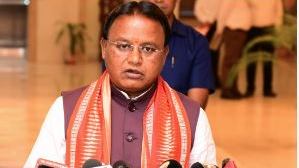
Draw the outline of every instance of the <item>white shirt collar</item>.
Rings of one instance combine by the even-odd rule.
[[[126,92],[119,89],[115,86],[113,84],[114,89],[115,88],[120,92],[121,92],[124,97],[128,100],[136,100],[144,95],[149,91],[151,90],[154,85],[154,84],[150,87],[148,88],[150,89],[148,89],[139,95],[134,97],[132,97],[130,98],[128,94]]]

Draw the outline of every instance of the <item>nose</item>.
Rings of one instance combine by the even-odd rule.
[[[140,65],[142,62],[142,57],[141,53],[138,48],[139,47],[134,47],[132,51],[130,53],[127,58],[128,63],[134,65]]]

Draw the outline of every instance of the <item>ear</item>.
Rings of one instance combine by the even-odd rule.
[[[100,44],[101,46],[101,50],[102,54],[101,55],[104,60],[105,60],[106,56],[107,43],[106,40],[105,41],[102,37]]]
[[[165,64],[166,58],[169,52],[169,46],[167,45],[164,50],[163,53],[162,57],[164,58],[162,58],[163,64]]]
[[[165,48],[164,53],[164,57],[166,58],[169,52],[169,47],[168,44]]]

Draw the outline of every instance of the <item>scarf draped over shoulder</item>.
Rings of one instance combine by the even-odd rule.
[[[143,118],[143,136],[141,160],[141,168],[149,168],[158,167],[160,164],[169,159],[174,159],[180,162],[183,167],[188,167],[191,148],[191,130],[187,114],[183,105],[177,93],[159,76],[156,90],[150,102],[145,110]],[[111,90],[109,74],[105,72],[99,79],[91,84],[82,92],[71,116],[67,131],[66,150],[66,165],[70,167],[82,167],[85,161],[91,158],[95,158],[105,164],[110,164],[111,150]]]

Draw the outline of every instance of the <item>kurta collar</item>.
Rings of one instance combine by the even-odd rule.
[[[172,25],[172,33],[178,34],[178,35],[182,36],[186,36],[185,30],[184,29],[184,25],[183,27],[182,23],[180,23],[175,17]]]
[[[148,104],[151,98],[155,92],[157,85],[156,81],[149,89],[142,93],[140,95],[133,98],[129,98],[129,96],[123,91],[119,89],[114,86],[111,86],[111,93],[112,99],[113,99],[124,106],[127,106],[129,102],[130,103],[134,102],[135,105],[143,105],[144,103]]]

